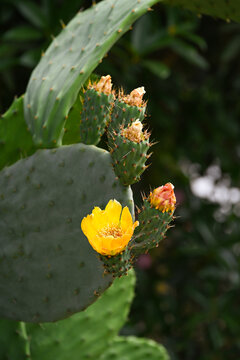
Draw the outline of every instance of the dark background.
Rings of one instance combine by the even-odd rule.
[[[150,12],[137,21],[132,30],[123,37],[112,49],[95,72],[100,75],[110,74],[116,87],[121,85],[128,92],[139,86],[144,86],[146,90],[145,98],[148,102],[148,115],[145,126],[152,131],[152,140],[157,142],[153,148],[154,154],[150,159],[151,165],[144,174],[141,182],[133,186],[136,203],[140,206],[141,200],[140,193],[170,181],[175,185],[178,206],[176,213],[175,227],[169,230],[166,238],[156,250],[140,257],[136,266],[138,279],[135,298],[127,325],[123,328],[123,333],[149,337],[164,344],[169,350],[172,360],[240,360],[240,241],[240,194],[239,190],[240,136],[240,104],[239,100],[240,80],[240,25],[193,14],[177,8],[166,7],[159,4]],[[24,93],[31,72],[51,40],[51,35],[57,35],[61,29],[60,19],[66,24],[81,7],[85,8],[91,5],[91,1],[61,0],[48,1],[0,0],[0,112],[4,113],[11,103],[14,96]]]

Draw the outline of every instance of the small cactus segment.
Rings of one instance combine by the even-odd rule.
[[[105,130],[106,126],[110,119],[110,113],[113,103],[114,99],[114,95],[112,93],[112,86],[110,74],[102,77],[98,83],[90,84],[88,88],[84,93],[83,102],[83,109],[81,114],[80,129],[80,134],[81,142],[92,145],[97,145],[99,142]]]
[[[152,340],[141,338],[137,338],[133,336],[125,337],[116,337],[109,347],[99,359],[100,360],[144,360],[148,359],[151,360],[171,360],[165,348],[161,345]]]
[[[138,255],[141,253],[146,252],[152,248],[158,246],[159,242],[163,240],[166,232],[170,228],[169,224],[174,219],[173,214],[175,209],[176,199],[174,193],[172,184],[169,183],[156,189],[150,193],[149,197],[144,199],[144,203],[142,208],[139,212],[138,221],[139,219],[139,225],[136,229],[134,235],[131,250],[132,255]]]
[[[105,273],[107,274],[111,274],[114,278],[121,277],[124,275],[127,275],[129,270],[131,269],[132,265],[132,263],[131,254],[127,246],[127,248],[119,254],[114,256],[107,256],[101,255],[99,256],[100,260],[104,263]]]
[[[36,322],[55,321],[68,316],[85,308],[95,301],[97,297],[94,293],[101,294],[114,279],[109,275],[103,276],[104,270],[103,265],[81,231],[81,219],[92,211],[93,206],[105,207],[110,198],[115,198],[124,206],[128,206],[133,214],[133,205],[131,189],[122,186],[116,179],[111,164],[111,157],[107,151],[91,146],[79,144],[49,150],[40,150],[30,157],[19,161],[10,167],[3,169],[0,174],[0,287],[0,316],[30,322]]]
[[[132,123],[132,124],[125,128],[121,127],[121,131],[118,133],[115,132],[112,138],[114,144],[111,150],[112,161],[115,173],[119,178],[123,185],[129,185],[134,183],[140,180],[141,175],[147,167],[145,164],[150,155],[147,154],[151,144],[149,141],[150,134],[145,131],[142,131],[143,127],[142,123],[138,120]]]
[[[74,315],[67,319],[54,323],[48,323],[39,325],[33,324],[27,324],[27,331],[31,341],[31,350],[32,360],[54,360],[52,359],[64,360],[68,359],[75,360],[97,360],[103,352],[117,335],[119,331],[125,322],[129,312],[130,305],[134,295],[135,276],[134,271],[130,271],[128,275],[114,281],[110,288],[105,291],[98,300],[84,311]]]
[[[104,0],[85,11],[79,12],[54,40],[33,72],[29,82],[24,100],[25,119],[32,134],[34,143],[43,145],[47,147],[53,147],[61,144],[62,138],[64,134],[63,128],[70,109],[75,101],[80,89],[86,80],[102,59],[106,53],[111,47],[131,26],[141,15],[148,11],[149,7],[158,2],[158,0]]]
[[[22,157],[25,157],[34,152],[34,145],[32,139],[31,133],[28,131],[26,123],[24,119],[23,108],[23,95],[19,98],[14,100],[11,106],[4,115],[0,118],[0,169],[7,165],[10,165],[18,160]]]
[[[0,359],[3,360],[5,359],[14,360],[24,359],[23,360],[30,358],[30,348],[29,339],[26,333],[25,324],[23,323],[4,319],[0,319]]]
[[[204,14],[216,17],[222,18],[228,22],[231,20],[238,22],[240,22],[240,2],[236,0],[193,0],[163,0],[167,4],[174,5],[178,5],[185,8],[190,10],[198,14]]]
[[[115,135],[120,132],[121,127],[127,127],[131,125],[135,120],[143,121],[145,116],[146,104],[142,99],[145,93],[144,86],[139,88],[135,89],[128,95],[124,95],[123,91],[119,91],[118,97],[115,102],[111,116],[111,120],[108,127],[108,144],[109,148],[113,147],[115,140]]]

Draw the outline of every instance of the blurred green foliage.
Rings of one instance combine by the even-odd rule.
[[[152,188],[171,181],[175,186],[178,203],[175,225],[159,248],[140,258],[137,264],[138,273],[137,292],[128,324],[124,329],[124,333],[148,336],[166,345],[173,360],[236,360],[240,358],[240,310],[239,306],[240,292],[240,246],[239,242],[240,228],[240,206],[233,191],[232,202],[222,194],[222,200],[218,201],[210,194],[208,199],[198,198],[192,191],[192,179],[209,174],[209,166],[216,165],[220,175],[214,180],[215,187],[222,184],[226,187],[237,189],[240,183],[239,163],[240,159],[240,105],[239,101],[240,81],[240,25],[216,20],[208,17],[198,18],[193,14],[174,8],[157,5],[154,11],[147,14],[134,25],[133,30],[125,35],[112,49],[97,70],[101,75],[111,74],[115,85],[123,86],[127,92],[136,87],[144,85],[147,91],[148,111],[149,116],[146,121],[152,132],[152,139],[158,142],[153,148],[152,165],[144,174],[142,182],[134,186],[135,200],[139,204],[141,191],[149,192],[148,183]],[[88,1],[47,1],[5,0],[0,3],[1,42],[0,47],[0,110],[6,110],[15,94],[20,95],[24,92],[31,70],[51,39],[51,34],[57,34],[61,27],[59,19],[67,23],[78,9],[92,4]]]

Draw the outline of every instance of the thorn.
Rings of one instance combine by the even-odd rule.
[[[62,27],[63,30],[66,26],[64,22],[62,22],[64,21],[60,19],[60,23]]]

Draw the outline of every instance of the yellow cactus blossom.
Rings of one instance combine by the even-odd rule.
[[[119,202],[115,200],[110,200],[104,210],[102,210],[98,207],[94,208],[91,214],[83,218],[81,225],[82,230],[94,250],[103,255],[112,256],[118,254],[124,250],[132,237],[135,227],[139,225],[138,221],[133,223],[132,217],[127,206],[123,208]]]
[[[163,186],[161,186],[155,189],[151,192],[149,196],[149,200],[152,206],[159,210],[163,212],[173,212],[175,208],[176,202],[176,198],[174,192],[174,186],[170,183],[168,183]]]

